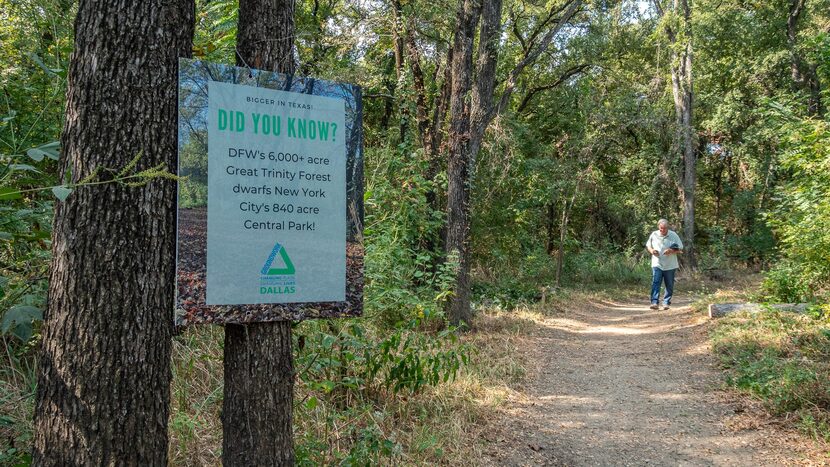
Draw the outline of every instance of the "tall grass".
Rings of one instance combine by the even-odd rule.
[[[478,435],[517,382],[523,379],[526,364],[515,336],[522,330],[534,325],[536,317],[521,312],[495,315],[487,312],[478,318],[477,327],[479,332],[461,337],[462,342],[476,348],[468,364],[462,367],[454,380],[425,388],[418,392],[344,392],[298,378],[295,388],[294,430],[298,465],[406,465],[461,464],[481,456],[483,447]],[[170,464],[188,466],[219,465],[221,460],[222,354],[222,328],[214,326],[200,326],[187,329],[174,343],[174,373],[170,422]],[[308,333],[323,323],[302,323],[296,334]],[[306,339],[305,348],[300,353],[314,353],[323,350],[312,348],[314,339]],[[381,339],[382,335],[372,335],[369,340]]]
[[[815,438],[830,443],[830,316],[830,306],[814,308],[811,313],[801,314],[771,310],[755,314],[737,313],[719,321],[711,334],[714,352],[718,355],[727,372],[727,383],[731,386],[760,398],[773,413],[793,416],[788,418],[796,419],[803,430]]]
[[[34,396],[36,385],[36,361],[30,354],[30,346],[22,345],[16,338],[9,336],[0,336],[0,344],[5,350],[4,354],[0,356],[0,465],[15,465],[31,461],[30,448],[33,434],[32,427],[32,418],[34,407]]]
[[[566,276],[567,284],[573,286],[589,284],[610,285],[638,285],[650,283],[652,273],[649,258],[642,255],[629,255],[616,251],[607,251],[596,249],[584,249],[566,258]]]

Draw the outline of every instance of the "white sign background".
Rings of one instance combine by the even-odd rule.
[[[345,102],[340,99],[210,81],[208,92],[208,188],[206,305],[231,305],[273,303],[327,302],[345,300],[346,262],[346,167]],[[282,245],[295,267],[294,275],[283,276],[287,283],[293,282],[293,293],[285,293],[286,287],[264,288],[262,270],[277,242]],[[288,117],[336,123],[338,131],[328,141],[288,138]],[[253,133],[253,113],[280,116],[282,128],[279,136]],[[218,126],[219,109],[244,113],[245,131],[219,131]],[[276,193],[275,188],[322,190],[326,197],[287,196]],[[261,205],[292,205],[294,212],[252,212],[246,203]],[[269,161],[269,153],[289,153],[304,157],[302,162]],[[251,187],[270,187],[271,194],[247,194],[233,192],[236,185]],[[255,158],[229,156],[231,150],[260,151]],[[300,180],[300,172],[330,177],[330,181]],[[269,177],[264,169],[275,169],[283,174],[294,174],[293,179]],[[283,228],[252,229],[245,227],[246,222],[277,225]],[[297,212],[299,206],[319,209],[319,214],[301,214]],[[328,159],[329,165],[308,163],[309,156]],[[313,230],[289,229],[290,222],[308,227],[312,223]],[[256,175],[242,175],[235,169],[256,169]],[[277,268],[285,265],[278,254],[271,267]]]

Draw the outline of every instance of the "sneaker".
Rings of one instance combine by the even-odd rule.
[[[650,306],[650,309],[654,310],[658,310],[659,308],[658,304],[655,303]]]
[[[669,305],[665,305],[661,308],[664,310],[669,310],[670,308],[670,306]]]

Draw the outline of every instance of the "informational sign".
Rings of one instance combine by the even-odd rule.
[[[179,211],[177,251],[177,324],[255,322],[359,315],[362,309],[362,146],[360,89],[352,85],[183,59],[180,64],[179,129]]]

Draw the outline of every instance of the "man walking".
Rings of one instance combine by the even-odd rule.
[[[668,229],[668,221],[661,218],[658,222],[658,229],[652,233],[646,243],[646,247],[651,255],[651,261],[653,276],[650,299],[651,303],[650,308],[656,310],[660,308],[659,301],[661,282],[665,283],[665,292],[663,298],[663,309],[668,311],[673,293],[675,273],[679,266],[676,254],[682,253],[683,245],[679,235],[675,232]]]

